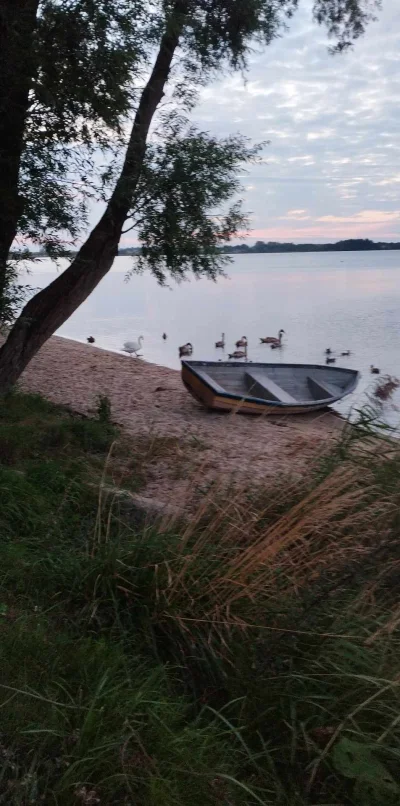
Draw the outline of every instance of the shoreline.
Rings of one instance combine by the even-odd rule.
[[[95,415],[99,396],[107,396],[111,404],[111,418],[128,436],[134,453],[146,443],[153,446],[152,453],[158,457],[149,456],[144,494],[163,500],[187,499],[193,495],[192,488],[203,491],[216,482],[242,488],[257,487],[279,475],[302,476],[310,463],[323,453],[345,424],[340,415],[329,410],[316,414],[258,417],[207,411],[191,397],[182,384],[179,371],[61,336],[53,336],[42,348],[23,374],[19,386],[24,391],[37,393],[80,414]],[[184,478],[180,477],[179,462],[184,469]]]

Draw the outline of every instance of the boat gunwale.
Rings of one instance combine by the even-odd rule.
[[[311,401],[296,401],[296,403],[287,403],[280,401],[270,401],[250,395],[239,395],[233,392],[222,392],[218,391],[206,380],[199,375],[196,371],[196,366],[200,369],[205,366],[211,366],[219,367],[223,366],[232,367],[260,367],[264,368],[269,367],[277,367],[287,368],[292,367],[327,370],[327,365],[302,363],[296,364],[291,363],[279,364],[265,362],[199,361],[191,361],[181,360],[182,366],[189,370],[202,383],[211,391],[221,397],[240,402],[248,400],[269,407],[276,407],[288,409],[302,407],[309,409],[315,407],[327,406],[342,399],[346,396],[354,391],[358,383],[360,376],[360,372],[347,367],[329,367],[329,372],[343,372],[353,376],[353,382],[342,394],[328,398]]]

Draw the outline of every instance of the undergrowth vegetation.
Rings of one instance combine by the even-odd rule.
[[[113,425],[106,400],[100,401],[97,419],[78,418],[37,397],[14,394],[0,401],[0,804],[86,804],[146,806],[234,805],[323,806],[394,806],[400,801],[400,681],[399,668],[400,450],[371,431],[365,412],[302,482],[281,478],[264,490],[230,499],[212,489],[191,519],[135,522],[109,490],[109,483],[139,488],[144,446],[129,450]]]

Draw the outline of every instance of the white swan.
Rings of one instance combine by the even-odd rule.
[[[134,341],[128,341],[124,343],[123,350],[132,356],[133,356],[134,353],[137,357],[137,355],[142,345],[142,341],[144,341],[144,337],[143,336],[139,336],[138,342]]]

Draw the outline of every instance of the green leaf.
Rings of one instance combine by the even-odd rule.
[[[344,737],[335,744],[332,753],[332,759],[334,767],[339,773],[348,778],[353,779],[360,783],[369,784],[376,790],[396,793],[400,792],[400,788],[387,769],[368,746],[359,742]]]
[[[355,804],[359,806],[387,806],[398,806],[399,799],[397,790],[392,792],[391,790],[386,787],[381,785],[377,781],[375,785],[370,782],[359,781],[355,783],[353,794]]]

